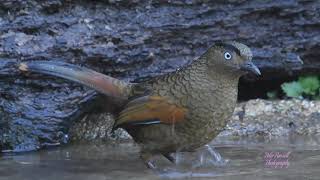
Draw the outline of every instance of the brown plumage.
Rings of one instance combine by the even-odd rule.
[[[132,83],[127,83],[88,69],[64,63],[41,61],[28,62],[20,64],[19,69],[23,71],[30,71],[48,74],[68,79],[89,86],[106,95],[121,99],[121,109],[115,122],[114,129],[119,128],[125,128],[135,141],[141,145],[141,157],[149,167],[155,167],[151,162],[151,157],[156,154],[161,154],[170,159],[170,154],[179,151],[192,151],[199,147],[208,143],[223,130],[236,105],[238,81],[241,76],[250,71],[256,74],[260,74],[259,69],[251,62],[252,54],[250,49],[246,45],[231,41],[232,42],[217,43],[209,49],[199,58],[187,66],[177,71],[136,84]]]

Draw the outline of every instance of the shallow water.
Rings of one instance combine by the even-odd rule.
[[[121,179],[131,180],[136,179],[165,179],[169,178],[192,179],[280,179],[319,179],[320,175],[320,146],[319,137],[289,136],[291,137],[269,139],[263,138],[241,138],[219,137],[210,144],[211,147],[215,147],[215,151],[218,151],[224,159],[224,161],[217,161],[205,148],[193,153],[181,153],[177,156],[178,160],[177,165],[173,165],[165,159],[161,157],[156,157],[157,170],[150,170],[145,167],[138,157],[139,148],[131,142],[109,143],[71,144],[63,147],[57,147],[37,152],[33,152],[20,154],[6,154],[0,158],[0,180],[14,179],[25,180],[36,180],[40,179],[53,180],[64,180],[68,179],[87,180],[92,179],[96,180]],[[200,164],[200,157],[202,157],[202,163]]]

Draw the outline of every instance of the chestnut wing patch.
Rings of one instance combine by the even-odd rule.
[[[133,100],[128,103],[124,109],[120,112],[119,116],[116,120],[114,127],[115,129],[121,127],[140,125],[158,124],[160,123],[167,124],[171,124],[178,123],[184,120],[186,115],[187,109],[178,106],[173,103],[169,102],[166,98],[158,96],[144,96]]]

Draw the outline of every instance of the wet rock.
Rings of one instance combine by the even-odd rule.
[[[130,135],[125,131],[123,129],[119,129],[112,133],[112,129],[114,121],[114,117],[112,114],[108,113],[88,113],[70,128],[69,135],[72,141],[85,141],[104,140],[108,141],[109,140],[118,140],[131,139]]]
[[[67,134],[70,126],[80,120],[91,111],[87,108],[97,95],[88,89],[66,81],[41,75],[33,75],[26,77],[17,71],[15,64],[21,61],[43,60],[60,61],[83,65],[112,76],[123,79],[130,80],[148,76],[154,76],[171,71],[188,63],[207,49],[215,40],[236,40],[247,43],[253,49],[255,61],[262,70],[263,76],[259,79],[249,76],[242,79],[240,85],[240,97],[244,99],[251,94],[255,97],[265,93],[264,81],[270,81],[269,85],[280,83],[286,78],[290,78],[302,73],[314,73],[319,72],[320,64],[318,60],[320,35],[319,26],[319,12],[320,4],[316,1],[300,1],[296,0],[284,1],[210,1],[201,0],[179,1],[93,1],[53,0],[49,1],[32,0],[28,1],[20,0],[5,0],[0,2],[0,122],[5,125],[0,126],[0,147],[4,150],[24,150],[35,149],[44,145],[57,144],[61,143],[61,134]],[[302,68],[298,65],[301,59],[305,62]],[[254,89],[261,94],[252,93],[250,89]]]

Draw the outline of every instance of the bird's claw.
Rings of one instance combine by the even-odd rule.
[[[152,154],[144,152],[140,154],[140,158],[144,161],[146,166],[150,169],[157,169],[157,166],[155,165],[153,160],[152,159]]]

